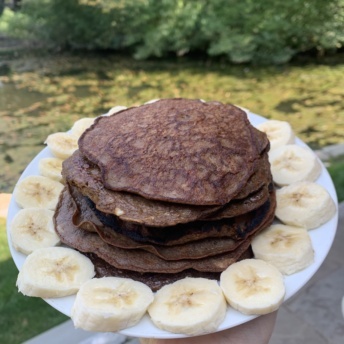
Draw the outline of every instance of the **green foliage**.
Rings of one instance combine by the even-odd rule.
[[[179,56],[183,55],[194,50],[205,50],[207,41],[201,29],[201,22],[204,15],[205,5],[206,1],[199,1],[195,0],[185,1],[181,0],[175,1],[163,0],[159,1],[155,0],[148,0],[144,10],[146,14],[143,24],[143,28],[135,38],[135,56],[139,58],[146,58],[151,56],[160,57],[169,53],[174,53]]]
[[[336,189],[339,203],[340,202],[344,201],[344,172],[343,174],[344,168],[344,157],[341,157],[337,160],[332,162],[328,168],[328,170],[330,174]]]
[[[227,54],[232,62],[247,62],[252,61],[260,63],[265,62],[280,63],[287,62],[296,53],[314,48],[321,49],[325,44],[319,40],[331,32],[334,40],[325,48],[334,48],[342,39],[343,27],[335,29],[333,17],[337,10],[338,1],[318,0],[312,2],[301,0],[281,1],[271,0],[259,1],[247,0],[240,2],[233,0],[217,0],[209,2],[207,13],[207,20],[202,28],[204,33],[208,37],[210,44],[208,52],[212,55]],[[337,24],[342,23],[339,19],[344,17],[342,9],[341,17],[338,12]]]
[[[0,16],[0,33],[8,36],[20,38],[26,38],[33,37],[33,34],[30,35],[27,29],[31,24],[31,18],[27,14],[20,12],[12,12],[9,8],[5,8],[3,12]]]
[[[25,34],[43,40],[51,45],[66,48],[101,49],[129,49],[137,58],[162,57],[172,53],[179,56],[192,52],[202,52],[212,56],[226,56],[231,62],[238,63],[250,62],[259,63],[284,63],[290,60],[295,54],[313,49],[321,53],[341,47],[344,41],[344,0],[262,0],[258,1],[250,0],[187,0],[122,0],[118,1],[98,0],[24,0],[22,10],[11,16],[7,13],[3,19],[7,25],[0,25],[0,29],[6,27],[7,31],[16,35]]]

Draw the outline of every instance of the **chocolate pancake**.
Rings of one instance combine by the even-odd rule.
[[[243,199],[247,197],[263,186],[270,183],[272,179],[270,168],[270,163],[268,157],[269,145],[262,153],[258,161],[255,172],[252,175],[247,182],[247,183],[233,199],[234,200]]]
[[[222,208],[219,206],[196,206],[171,203],[149,200],[134,194],[114,191],[106,189],[102,183],[101,178],[101,174],[99,168],[84,157],[78,149],[72,156],[63,162],[63,167],[62,174],[65,180],[70,184],[78,188],[83,194],[91,199],[97,206],[97,208],[103,212],[113,214],[119,217],[124,221],[128,221],[153,226],[165,226],[192,221],[217,211]]]
[[[68,191],[74,202],[73,208],[74,214],[72,217],[72,223],[77,227],[84,228],[88,231],[90,226],[95,230],[104,241],[110,245],[126,249],[142,249],[156,255],[161,258],[167,260],[194,259],[198,259],[207,257],[234,250],[247,238],[239,240],[234,240],[229,237],[215,238],[211,238],[195,241],[180,245],[166,246],[141,243],[133,240],[128,237],[117,232],[111,228],[100,224],[98,219],[93,212],[84,196],[79,193],[76,189],[67,185]],[[248,234],[251,235],[260,230],[262,225],[259,225]],[[75,221],[76,213],[78,214],[77,218],[78,222]],[[89,225],[85,228],[86,222]],[[79,212],[81,208],[83,211]]]
[[[266,153],[258,159],[258,169],[249,180],[243,191],[240,192],[241,197],[248,193],[247,197],[240,200],[235,199],[229,204],[222,207],[218,206],[195,206],[148,200],[138,195],[128,193],[118,192],[106,189],[101,182],[101,174],[99,168],[81,155],[80,151],[76,151],[71,157],[64,161],[62,174],[66,181],[70,184],[76,187],[96,205],[97,209],[104,213],[113,214],[125,221],[142,224],[148,226],[155,226],[159,227],[172,226],[179,223],[185,223],[204,218],[211,218],[212,214],[218,218],[236,216],[250,211],[260,206],[267,200],[268,194],[265,186],[271,182],[271,175],[269,171],[270,164]]]
[[[81,228],[90,232],[97,232],[97,226],[103,226],[101,222],[95,215],[86,202],[83,198],[81,194],[74,187],[74,191],[67,183],[66,187],[72,198],[74,203],[73,208],[72,224],[79,228]]]
[[[209,238],[214,238],[229,237],[235,240],[240,240],[246,237],[253,230],[267,219],[273,219],[276,203],[274,190],[270,192],[270,198],[260,207],[248,213],[236,217],[210,221],[196,221],[163,228],[143,226],[120,220],[117,217],[98,211],[92,201],[88,200],[90,206],[100,221],[106,226],[110,227],[115,231],[139,242],[156,244],[161,245],[175,245],[184,244],[191,241],[199,240]]]
[[[246,240],[242,243],[235,250],[228,253],[218,255],[201,259],[191,260],[166,261],[150,253],[143,250],[129,250],[123,249],[106,244],[97,234],[80,229],[72,224],[73,210],[73,200],[70,196],[66,187],[61,194],[55,213],[54,218],[55,229],[61,240],[61,242],[84,253],[92,253],[116,268],[135,271],[142,273],[175,273],[190,269],[192,269],[203,272],[221,272],[231,264],[238,260],[241,255],[250,247],[250,240]]]
[[[207,221],[224,219],[238,216],[249,213],[251,211],[258,208],[264,204],[268,200],[269,196],[269,184],[264,185],[258,190],[249,195],[244,199],[238,200],[234,200],[224,207],[217,212],[203,218],[203,220],[207,220]]]
[[[99,117],[95,122],[79,139],[79,150],[101,169],[102,181],[105,188],[117,191],[123,191],[138,194],[148,199],[177,203],[197,205],[223,205],[229,203],[240,191],[254,172],[260,155],[256,143],[257,139],[245,112],[232,105],[205,103],[199,100],[177,99],[164,99],[153,103],[127,109],[112,116]]]
[[[118,277],[129,278],[139,281],[146,284],[154,291],[158,290],[165,285],[172,283],[180,279],[188,277],[201,277],[210,279],[219,280],[220,273],[202,272],[196,270],[190,269],[182,271],[178,273],[168,274],[170,273],[140,273],[133,271],[122,269],[116,268],[100,258],[94,254],[90,254],[86,253],[85,255],[89,257],[94,264],[96,273],[96,277],[114,276]],[[253,256],[251,248],[250,248],[242,254],[238,259],[239,260],[250,258],[254,257]]]
[[[259,153],[260,154],[261,154],[265,151],[269,151],[270,147],[270,143],[265,133],[259,130],[252,126],[250,127],[251,133],[251,134],[254,140],[254,144],[256,147]]]

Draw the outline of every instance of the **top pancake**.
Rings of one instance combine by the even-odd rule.
[[[244,186],[254,171],[260,154],[257,139],[244,111],[234,106],[217,103],[205,103],[198,100],[176,99],[164,99],[154,103],[124,110],[112,116],[99,117],[95,122],[82,136],[79,141],[79,148],[83,155],[98,166],[101,170],[103,184],[107,189],[135,193],[148,199],[178,203],[198,205],[224,205],[236,196]]]

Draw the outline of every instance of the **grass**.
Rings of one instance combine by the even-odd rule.
[[[41,298],[26,297],[19,293],[15,285],[18,271],[11,257],[7,242],[5,219],[0,219],[0,315],[0,343],[13,344],[19,344],[55,326],[68,319],[65,315],[61,314],[46,303]]]
[[[339,203],[340,202],[344,201],[344,156],[342,156],[331,162],[328,168],[328,170],[331,176],[335,186],[338,198]]]

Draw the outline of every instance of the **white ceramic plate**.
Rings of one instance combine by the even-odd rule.
[[[291,297],[297,292],[306,284],[319,268],[326,257],[330,249],[335,236],[338,220],[338,210],[334,217],[327,223],[309,232],[315,252],[315,260],[313,264],[307,268],[290,276],[285,277],[286,294],[285,301]],[[159,329],[151,322],[147,314],[137,325],[119,332],[132,337],[159,338],[177,338],[186,337],[183,335],[170,333]],[[20,209],[16,203],[13,196],[9,206],[7,221],[7,232],[9,240],[9,246],[14,262],[20,271],[26,256],[16,251],[11,244],[9,226],[14,216]],[[251,320],[255,317],[244,315],[228,307],[226,316],[218,330],[221,331],[241,324]],[[71,314],[71,309],[75,296],[71,296],[61,298],[45,299],[46,302],[59,311],[68,316]],[[30,175],[39,175],[38,163],[41,158],[51,156],[48,148],[45,148],[37,155],[27,167],[21,176],[19,180]],[[325,167],[323,165],[323,170],[320,176],[316,182],[326,188],[332,197],[336,204],[338,204],[336,192],[332,180]],[[248,112],[249,119],[254,126],[265,121],[263,117]],[[297,139],[297,144],[306,146],[301,140]]]

